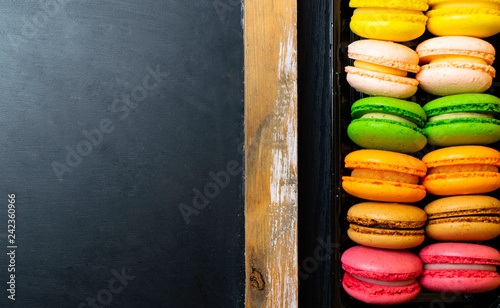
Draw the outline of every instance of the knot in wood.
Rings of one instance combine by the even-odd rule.
[[[250,278],[251,286],[257,289],[258,290],[263,290],[265,285],[265,281],[264,281],[261,273],[255,269],[254,268],[250,276]]]

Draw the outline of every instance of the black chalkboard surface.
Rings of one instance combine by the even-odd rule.
[[[243,48],[241,2],[229,0],[200,1],[130,0],[43,0],[39,1],[5,1],[1,2],[0,87],[0,278],[0,307],[242,307],[244,287],[243,120]]]

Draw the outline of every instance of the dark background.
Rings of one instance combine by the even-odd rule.
[[[298,223],[299,229],[298,237],[299,251],[298,261],[299,279],[299,307],[332,307],[332,292],[340,286],[334,284],[332,266],[336,263],[334,250],[337,246],[332,227],[336,225],[336,217],[333,205],[335,177],[333,166],[335,157],[332,156],[334,143],[333,136],[332,81],[332,22],[333,0],[319,0],[317,1],[298,1],[298,70],[299,74],[298,95],[299,102],[298,109],[299,185],[298,197],[299,201]]]
[[[0,87],[0,268],[0,307],[77,307],[91,297],[113,307],[242,307],[244,290],[243,117],[243,49],[241,4],[234,1],[108,0],[6,1],[1,2]],[[7,194],[16,194],[16,302],[8,300],[7,283]],[[111,293],[109,282],[117,273],[125,273],[127,279],[124,284],[114,281],[115,293]],[[160,77],[146,80],[147,91],[142,85],[152,70],[161,72]],[[130,98],[128,106],[123,100],[128,94]],[[179,206],[188,212],[182,216]]]

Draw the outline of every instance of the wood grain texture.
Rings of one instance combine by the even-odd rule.
[[[275,0],[266,1],[250,0],[245,2],[245,148],[245,207],[246,269],[246,307],[298,307],[297,235],[297,48],[297,5],[295,1]]]

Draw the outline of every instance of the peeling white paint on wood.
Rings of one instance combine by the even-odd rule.
[[[297,115],[296,111],[297,91],[297,64],[296,41],[296,25],[291,25],[286,28],[285,34],[280,43],[280,55],[278,67],[279,82],[272,114],[275,118],[273,122],[273,138],[274,144],[271,154],[273,158],[271,169],[270,189],[271,199],[271,219],[273,239],[272,244],[273,250],[268,263],[268,272],[278,271],[270,277],[275,277],[279,280],[272,282],[271,298],[268,307],[298,307],[297,252],[297,137]],[[284,258],[288,262],[283,262]]]
[[[246,264],[247,276],[246,301],[247,307],[298,307],[297,210],[298,205],[297,160],[297,96],[296,3],[283,0],[272,0],[266,2],[248,1],[245,7],[246,68],[245,89],[246,106],[245,119],[246,133],[246,203],[245,207],[246,223]],[[262,45],[262,41],[269,43]]]

